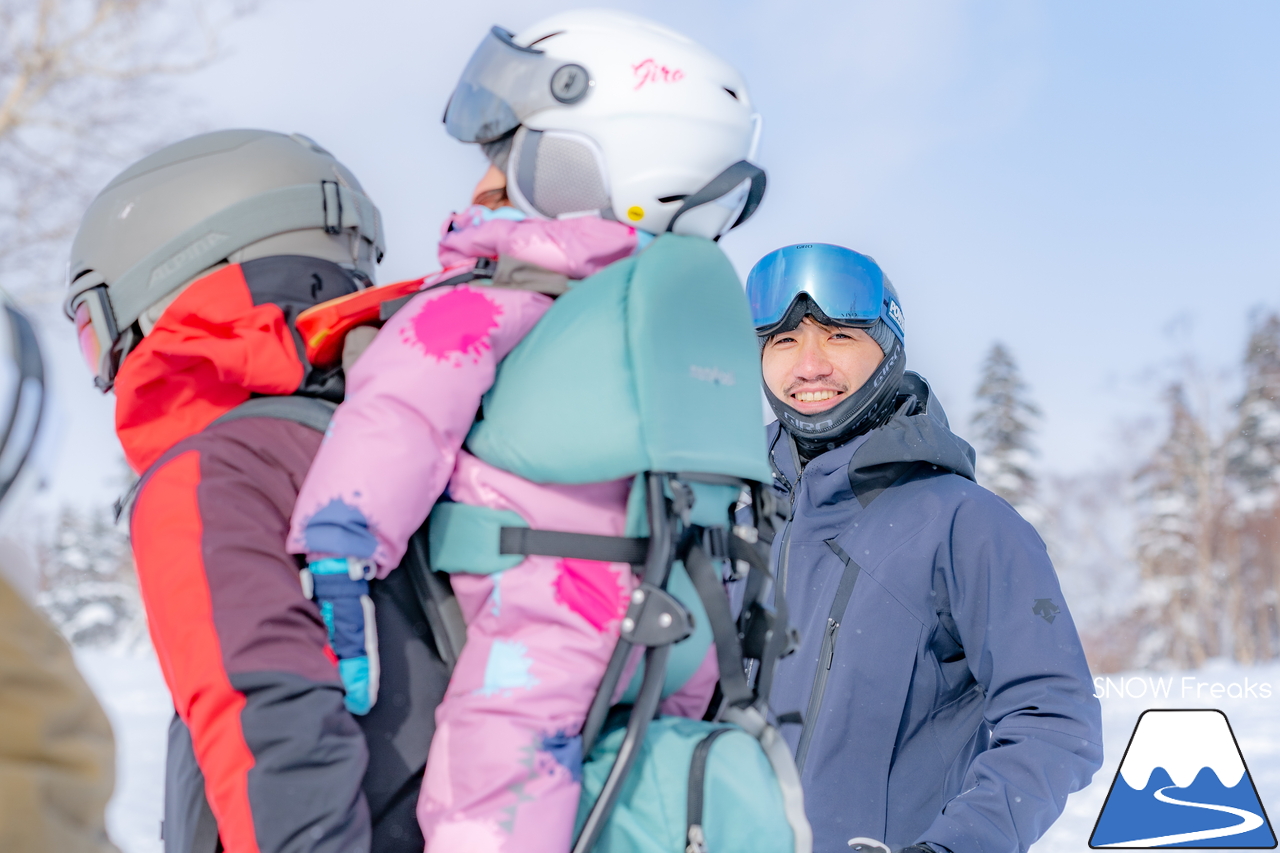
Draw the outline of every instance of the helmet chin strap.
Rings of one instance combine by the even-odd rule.
[[[809,416],[800,412],[776,396],[766,385],[764,390],[770,405],[783,427],[793,438],[804,455],[811,459],[885,423],[893,416],[895,399],[905,371],[905,350],[897,338],[870,378],[855,392],[832,408]]]
[[[666,231],[671,232],[681,216],[694,208],[713,202],[725,196],[748,179],[751,183],[743,209],[735,221],[725,231],[729,231],[745,222],[757,209],[763,197],[766,186],[766,174],[761,168],[745,160],[740,160],[727,168],[697,191],[686,197],[669,222]]]

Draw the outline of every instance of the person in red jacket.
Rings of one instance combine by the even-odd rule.
[[[130,466],[141,475],[132,507],[131,535],[151,636],[177,712],[170,733],[164,831],[166,853],[297,851],[367,853],[372,848],[370,803],[361,786],[369,754],[360,726],[343,707],[344,693],[320,613],[299,584],[299,567],[283,546],[295,497],[323,435],[328,414],[344,393],[342,368],[309,365],[294,319],[301,310],[370,286],[384,247],[379,215],[353,174],[310,138],[255,130],[228,130],[197,136],[156,152],[123,172],[91,203],[71,251],[68,309],[99,387],[116,394],[116,429]],[[405,802],[404,820],[386,828],[411,843],[415,786]]]

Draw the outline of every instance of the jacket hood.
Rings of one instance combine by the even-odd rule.
[[[814,458],[804,467],[805,477],[819,503],[833,503],[856,496],[864,506],[918,464],[927,464],[974,481],[975,452],[969,444],[951,432],[944,410],[927,383],[918,373],[906,372],[899,387],[896,404],[897,413],[884,425]],[[775,469],[786,489],[795,483],[799,460],[798,453],[789,452],[789,435],[775,422],[769,432],[771,455]]]
[[[224,267],[192,284],[166,309],[152,331],[125,359],[116,378],[116,430],[131,468],[141,474],[174,444],[196,433],[252,395],[304,394],[340,402],[344,391],[341,368],[317,369],[306,363],[302,342],[293,325],[297,313],[312,305],[357,291],[357,285],[347,272],[332,262],[301,256],[276,256]]]

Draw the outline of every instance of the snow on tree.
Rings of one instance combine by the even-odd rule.
[[[1223,549],[1224,484],[1223,455],[1199,416],[1190,407],[1183,384],[1176,382],[1168,388],[1169,433],[1136,477],[1138,520],[1135,549],[1142,577],[1141,602],[1137,617],[1143,629],[1135,663],[1144,666],[1198,667],[1208,658],[1224,653],[1222,641],[1226,567],[1220,557]]]
[[[1243,363],[1244,392],[1237,404],[1238,422],[1226,445],[1228,485],[1231,499],[1233,543],[1232,554],[1239,600],[1233,615],[1237,659],[1248,661],[1275,658],[1280,651],[1280,624],[1277,620],[1277,599],[1280,592],[1280,316],[1272,313],[1255,317]]]
[[[1044,520],[1043,510],[1036,504],[1036,481],[1032,466],[1035,450],[1031,440],[1033,432],[1032,422],[1040,416],[1040,410],[1028,397],[1028,389],[1009,350],[998,342],[993,344],[983,363],[981,380],[976,393],[977,407],[971,421],[976,430],[977,474],[980,483],[1005,499],[1029,521],[1036,525]]]
[[[15,272],[25,272],[37,286],[51,287],[45,268],[56,246],[72,234],[87,202],[109,177],[127,162],[167,141],[183,122],[172,119],[182,111],[181,101],[165,88],[174,77],[202,69],[223,53],[220,36],[227,24],[252,10],[253,0],[63,0],[0,0],[0,226],[0,270],[13,293]]]
[[[1045,521],[1039,528],[1048,549],[1094,674],[1130,669],[1140,636],[1133,614],[1140,589],[1140,574],[1132,553],[1134,523],[1132,462],[1121,457],[1099,468],[1070,475],[1049,475],[1040,481],[1037,502],[1045,511]]]
[[[1234,507],[1244,515],[1273,511],[1280,503],[1280,315],[1273,313],[1254,322],[1244,360],[1244,392],[1236,407],[1239,414],[1239,424],[1227,447],[1228,467],[1234,486]]]
[[[131,653],[146,646],[146,622],[137,586],[128,535],[110,523],[107,511],[99,509],[84,514],[68,508],[62,512],[50,541],[41,544],[37,552],[42,584],[38,604],[73,645],[110,648]]]

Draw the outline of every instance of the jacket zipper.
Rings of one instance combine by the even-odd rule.
[[[802,770],[804,766],[818,714],[821,707],[834,656],[835,643],[841,623],[830,617],[827,623],[810,698],[804,718],[802,730],[797,746],[796,759],[797,770]]]

